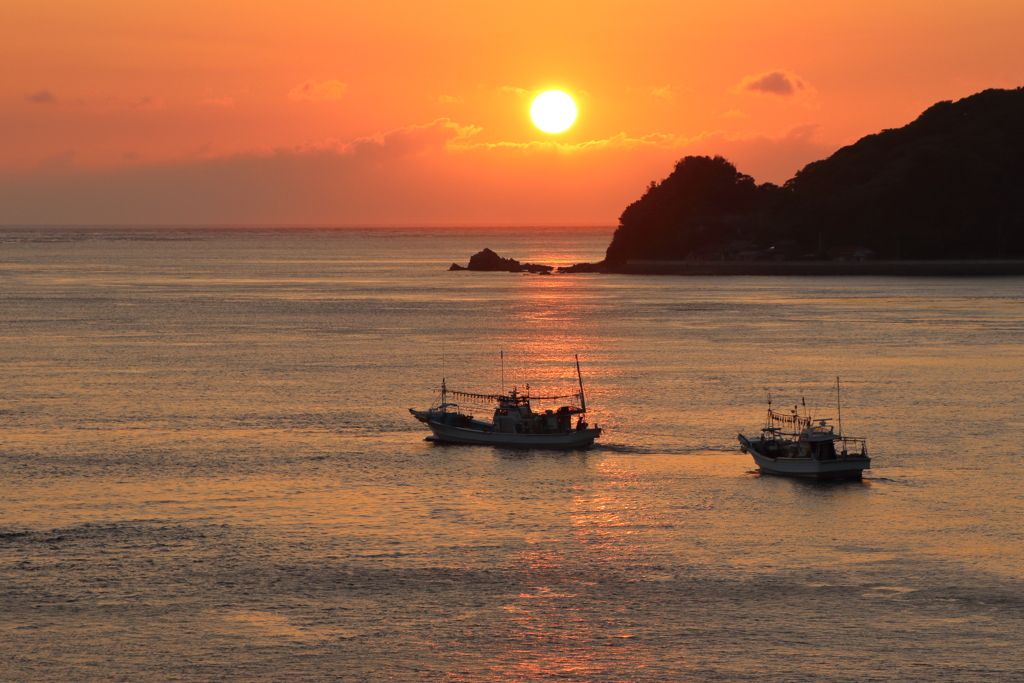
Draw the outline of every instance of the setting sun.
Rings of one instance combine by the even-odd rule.
[[[560,133],[568,129],[576,119],[577,109],[575,102],[568,94],[557,90],[551,90],[542,93],[535,98],[531,107],[531,117],[535,125],[544,132],[551,133]]]

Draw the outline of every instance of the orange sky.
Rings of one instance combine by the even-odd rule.
[[[372,225],[517,224],[614,224],[621,210],[683,155],[721,153],[760,181],[784,182],[797,168],[869,133],[906,124],[933,102],[963,97],[986,88],[1024,86],[1024,3],[1019,0],[810,2],[644,1],[623,2],[487,1],[274,2],[262,0],[0,0],[0,223],[187,223]],[[545,135],[529,122],[530,97],[555,87],[577,99],[580,118],[565,134]]]

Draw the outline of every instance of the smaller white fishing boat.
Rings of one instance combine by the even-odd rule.
[[[806,412],[802,415],[796,406],[788,413],[774,411],[769,394],[767,416],[759,438],[747,438],[741,432],[738,436],[742,451],[751,455],[762,472],[773,474],[821,479],[839,478],[860,479],[864,470],[871,468],[865,438],[843,436],[841,425],[841,406],[839,406],[839,433],[835,431],[830,418],[816,419]],[[837,400],[838,404],[839,381],[837,377]]]
[[[586,400],[577,356],[576,365],[579,388],[579,393],[556,396],[530,396],[528,385],[525,393],[519,393],[515,387],[509,393],[495,394],[478,394],[449,390],[443,378],[439,403],[426,410],[409,409],[412,415],[427,426],[434,434],[427,439],[437,442],[545,449],[576,449],[590,446],[603,430],[596,425],[590,426],[586,420]],[[497,402],[492,418],[488,421],[477,419],[462,410],[457,403],[449,402],[449,398],[477,402]],[[573,398],[579,405],[565,405],[537,412],[532,409],[531,401],[558,401]]]

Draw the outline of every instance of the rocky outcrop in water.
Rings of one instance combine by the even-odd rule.
[[[558,273],[605,273],[609,272],[608,268],[602,263],[580,263],[570,266],[563,266],[558,269]]]
[[[449,271],[467,270],[472,271],[499,272],[526,272],[542,274],[551,272],[554,268],[548,265],[525,263],[521,263],[515,259],[501,257],[489,248],[485,248],[470,258],[467,268],[454,263],[450,266]]]

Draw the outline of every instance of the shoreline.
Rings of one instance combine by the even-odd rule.
[[[1014,276],[1024,275],[1024,260],[1005,259],[997,260],[859,261],[672,261],[632,260],[607,272],[619,274],[668,275],[705,276],[709,275],[814,276],[846,276],[869,275],[910,276]]]

